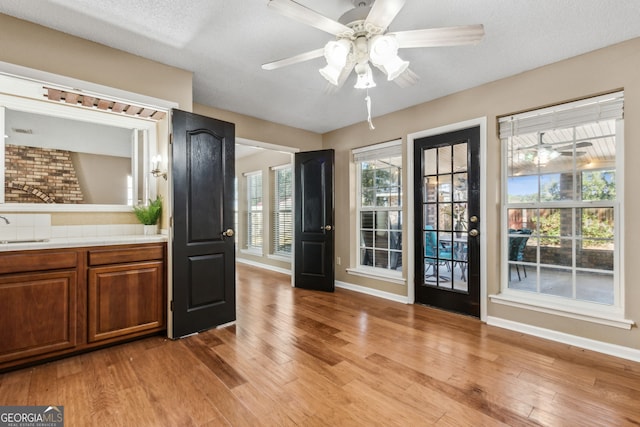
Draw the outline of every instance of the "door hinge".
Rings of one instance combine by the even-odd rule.
[[[174,302],[173,299],[170,303],[170,311],[174,311]]]
[[[173,142],[173,135],[171,132],[169,135],[169,144],[171,145]]]

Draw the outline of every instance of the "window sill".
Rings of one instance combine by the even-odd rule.
[[[489,295],[490,300],[495,303],[574,319],[630,330],[635,324],[634,320],[625,319],[623,313],[619,309],[600,306],[597,304],[582,304],[569,300],[562,299],[560,302],[553,297],[547,298],[532,294],[522,295],[512,292],[504,292],[499,294]]]
[[[276,254],[270,254],[266,256],[268,257],[266,258],[278,261],[287,262],[291,263],[292,262],[292,258],[290,255],[288,256]]]
[[[252,255],[254,256],[258,256],[262,257],[263,256],[263,252],[261,250],[257,249],[241,249],[239,252],[242,254]]]
[[[385,281],[397,284],[405,285],[407,280],[402,277],[401,273],[378,269],[370,268],[347,268],[346,270],[348,274]]]

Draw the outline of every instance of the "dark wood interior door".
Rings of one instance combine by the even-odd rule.
[[[234,124],[174,109],[172,119],[173,131],[172,160],[173,227],[172,258],[173,275],[172,318],[169,335],[176,338],[214,327],[235,320],[235,259],[233,229],[234,162],[235,154],[235,128]]]
[[[479,154],[480,146],[480,127],[472,128],[416,139],[414,147],[415,170],[414,174],[415,240],[415,297],[417,302],[448,310],[479,317],[480,313],[480,179]]]
[[[333,292],[335,288],[334,245],[334,164],[335,154],[333,149],[308,152],[296,153],[294,162],[295,190],[295,238],[294,285],[301,288],[324,291]]]

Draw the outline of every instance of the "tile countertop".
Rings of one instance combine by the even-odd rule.
[[[167,236],[163,234],[149,235],[141,235],[137,234],[135,235],[98,236],[84,237],[51,238],[45,241],[35,241],[7,243],[0,242],[0,252],[46,249],[79,247],[94,246],[104,246],[124,244],[167,242]]]

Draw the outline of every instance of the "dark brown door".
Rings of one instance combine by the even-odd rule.
[[[334,254],[334,150],[322,150],[310,152],[295,153],[295,261],[294,266],[295,274],[294,283],[296,287],[308,289],[333,292],[335,279]]]
[[[176,338],[234,321],[236,317],[235,304],[235,260],[233,230],[233,212],[235,133],[234,124],[174,109],[172,118],[173,134],[172,154],[173,222],[172,262],[173,270],[173,318],[171,336]]]
[[[415,168],[414,178],[415,198],[415,294],[416,302],[478,317],[480,316],[480,246],[479,242],[480,200],[480,170],[479,166],[480,128],[475,127],[415,140],[414,150]]]

